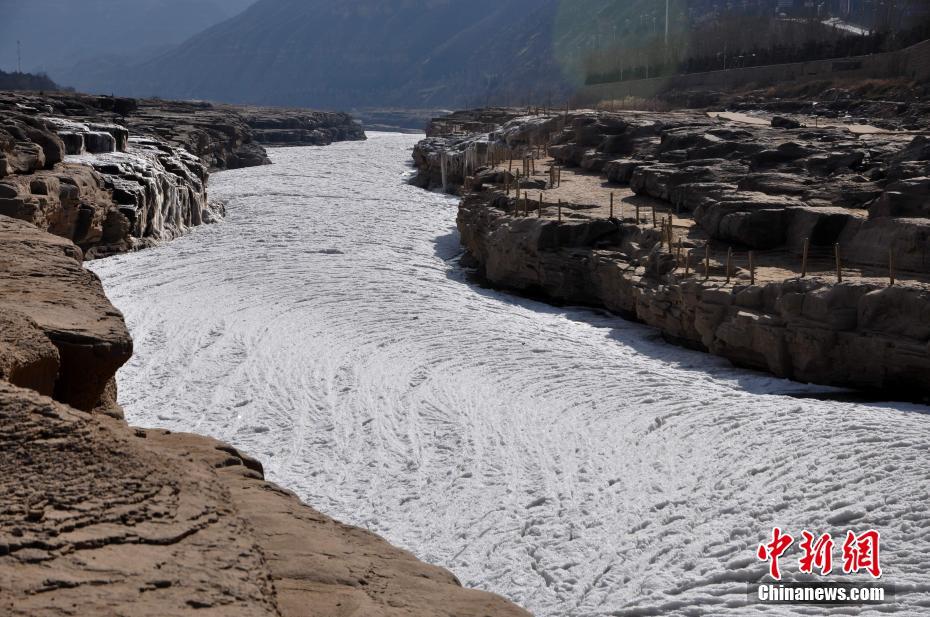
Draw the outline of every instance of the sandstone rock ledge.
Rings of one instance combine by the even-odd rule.
[[[227,445],[203,437],[134,429],[125,424],[115,400],[115,372],[130,356],[132,343],[120,313],[109,303],[96,276],[82,267],[82,252],[69,241],[40,230],[30,224],[0,215],[0,614],[20,617],[83,615],[181,616],[186,615],[308,617],[398,616],[525,617],[529,614],[496,595],[462,588],[451,572],[423,563],[371,533],[341,524],[302,504],[294,495],[264,480],[261,464]]]
[[[295,496],[264,480],[260,464],[226,445],[201,437],[131,429],[119,420],[83,413],[32,392],[0,382],[0,531],[0,613],[13,616],[68,615],[186,615],[332,617],[396,615],[451,616],[524,616],[528,614],[492,594],[463,589],[449,572],[423,563],[369,532],[340,524],[300,503]]]
[[[457,222],[463,244],[490,283],[566,302],[601,306],[658,328],[669,340],[725,357],[737,364],[800,381],[883,391],[888,396],[926,399],[930,392],[930,144],[927,134],[887,130],[864,124],[821,124],[821,119],[724,112],[605,112],[572,109],[556,114],[527,110],[490,109],[459,112],[434,121],[413,154],[418,186],[463,194]]]
[[[514,202],[499,192],[467,195],[459,208],[458,225],[464,247],[477,262],[485,279],[499,286],[542,295],[560,302],[601,306],[659,329],[670,341],[723,356],[739,366],[766,371],[799,381],[888,391],[898,396],[925,396],[930,390],[930,285],[910,281],[891,287],[881,281],[862,280],[839,283],[820,277],[751,283],[743,270],[733,285],[720,280],[725,265],[714,261],[711,280],[674,269],[674,254],[663,248],[660,230],[615,220],[568,220],[561,222],[531,217],[513,218]]]

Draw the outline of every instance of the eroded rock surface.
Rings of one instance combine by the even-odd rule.
[[[930,285],[912,282],[891,287],[881,281],[850,281],[839,284],[822,277],[751,283],[746,268],[734,269],[735,284],[725,284],[720,279],[726,267],[717,257],[712,263],[714,279],[685,274],[668,247],[663,250],[660,230],[612,220],[542,220],[530,217],[514,218],[512,201],[499,194],[467,196],[459,209],[458,224],[462,242],[488,280],[500,286],[548,296],[561,302],[602,306],[655,327],[672,341],[728,358],[736,364],[805,382],[888,390],[899,395],[930,393]]]
[[[296,496],[264,480],[262,464],[229,446],[207,438],[130,428],[123,420],[115,400],[115,372],[130,356],[132,343],[120,313],[107,301],[97,277],[82,267],[80,249],[64,238],[49,234],[22,220],[0,217],[0,614],[15,616],[58,616],[68,614],[166,616],[198,615],[311,617],[370,616],[525,617],[529,614],[496,595],[464,589],[450,572],[425,564],[373,534],[338,523],[302,504]]]
[[[208,172],[270,163],[263,145],[326,145],[335,141],[365,139],[363,129],[346,114],[297,110],[216,106],[206,103],[124,99],[55,92],[48,94],[0,93],[0,214],[25,220],[78,244],[90,259],[150,246],[154,242],[175,237],[191,227],[215,220],[222,214],[222,207],[207,200]]]
[[[693,112],[617,112],[578,111],[538,115],[464,111],[438,120],[414,152],[418,185],[434,188],[444,180],[447,190],[464,192],[458,222],[463,244],[490,282],[567,302],[604,306],[661,329],[669,339],[727,357],[735,363],[803,381],[924,394],[929,391],[930,339],[922,322],[930,311],[930,210],[930,143],[925,136],[881,131],[855,132],[844,126],[809,126],[797,121],[751,122]],[[512,159],[521,167],[526,156],[538,164],[571,170],[575,185],[590,187],[563,205],[558,222],[551,211],[538,219],[536,203],[546,189],[561,195],[546,167],[518,185],[539,192],[517,204],[505,188]],[[613,192],[630,194],[627,212],[642,205],[652,214],[653,221],[585,212],[602,208]],[[820,271],[804,276],[801,256],[806,248]],[[752,250],[759,273],[756,285],[746,263]],[[728,255],[737,255],[741,265],[726,265]]]
[[[106,403],[104,393],[117,370],[132,354],[132,342],[121,315],[109,302],[96,275],[82,267],[80,250],[67,240],[44,232],[30,224],[0,215],[0,310],[6,319],[18,319],[16,315],[25,315],[56,348],[58,357],[53,390],[56,399],[82,410],[89,411]],[[41,363],[42,383],[47,384],[51,360],[47,356]],[[21,345],[28,339],[13,337]],[[43,385],[38,391],[48,394],[48,389]],[[20,368],[13,374],[21,374],[27,368]],[[29,385],[28,381],[14,380],[23,385]]]
[[[68,614],[77,607],[84,614],[271,616],[331,617],[335,615],[524,616],[528,614],[492,594],[463,589],[449,572],[424,564],[369,532],[342,525],[300,503],[292,494],[264,481],[260,464],[230,447],[202,437],[131,429],[118,420],[77,411],[36,393],[0,382],[0,479],[0,499],[0,580],[5,581],[0,608],[7,615],[35,616]]]

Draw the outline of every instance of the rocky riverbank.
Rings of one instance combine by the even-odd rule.
[[[5,615],[95,614],[293,616],[375,615],[524,616],[528,613],[492,594],[463,589],[450,572],[425,564],[367,531],[343,525],[302,504],[293,494],[264,480],[262,464],[232,447],[207,438],[129,427],[117,402],[115,373],[131,357],[133,344],[121,314],[109,302],[97,277],[82,266],[83,257],[139,247],[139,242],[166,236],[205,219],[207,173],[229,152],[244,160],[233,132],[199,119],[231,139],[219,142],[205,136],[202,151],[189,152],[183,142],[199,133],[178,126],[175,116],[164,120],[164,136],[136,135],[141,120],[114,122],[115,118],[64,114],[51,103],[38,108],[20,99],[0,115],[0,209],[20,216],[0,215],[0,503],[0,611]],[[334,115],[328,138],[353,135]],[[112,112],[132,119],[131,109]]]
[[[925,395],[930,389],[930,332],[925,315],[930,311],[930,260],[926,242],[930,152],[926,136],[854,126],[804,126],[804,119],[681,112],[663,114],[575,112],[548,116],[514,114],[487,132],[453,135],[441,129],[456,123],[449,117],[415,151],[419,185],[455,187],[466,180],[472,191],[466,191],[457,220],[463,245],[488,282],[541,295],[563,302],[601,306],[658,328],[670,340],[722,356],[736,363],[800,381],[883,390],[894,396]],[[537,173],[518,178],[525,155]],[[468,112],[461,121],[470,122],[476,113]],[[519,201],[511,188],[519,182]]]
[[[210,171],[269,164],[263,145],[327,145],[335,141],[365,139],[363,129],[346,114],[303,110],[217,106],[207,103],[125,99],[55,92],[47,94],[0,93],[0,214],[27,221],[77,244],[90,259],[145,247],[156,241],[174,238],[186,229],[218,218],[222,207],[207,200],[207,187]]]

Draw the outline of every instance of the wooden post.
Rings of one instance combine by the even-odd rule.
[[[447,154],[444,149],[440,154],[441,177],[443,192],[447,192],[447,178],[448,158]]]
[[[657,228],[657,217],[655,207],[654,205],[652,208],[652,218],[653,228]]]
[[[895,255],[893,249],[889,249],[889,270],[890,286],[894,286],[896,281],[895,266]]]
[[[683,241],[680,237],[677,244],[676,261],[676,267],[680,267],[681,263],[681,259],[683,247]]]
[[[691,251],[689,250],[690,251],[686,252],[685,259],[685,277],[688,277],[690,274]]]
[[[557,169],[557,176],[558,174],[557,182],[557,186],[560,187],[561,185],[561,167],[560,165]]]
[[[614,194],[612,191],[610,194],[610,218],[613,219],[614,217]]]
[[[640,212],[640,207],[638,201],[635,207],[635,212],[636,222],[635,220],[636,225],[639,225],[641,221]]]
[[[538,207],[537,218],[541,218],[542,216],[543,202],[543,195],[541,192],[539,195],[539,202]]]
[[[667,230],[665,220],[663,216],[660,237],[660,249],[664,247],[667,236]],[[655,223],[654,226],[655,228]]]
[[[709,241],[705,246],[705,280],[709,280],[710,276],[710,255],[711,249]]]
[[[509,159],[508,164],[508,173],[512,174],[513,166],[513,152],[512,148],[508,148],[508,155]]]
[[[732,247],[729,247],[728,249],[726,267],[726,284],[729,284],[731,280],[732,255],[733,253]]]
[[[801,278],[806,277],[807,271],[808,262],[809,246],[809,238],[805,238],[803,244],[802,261],[802,265]]]
[[[836,266],[837,282],[840,283],[842,282],[842,274],[841,255],[841,251],[839,243],[835,243],[835,254]]]
[[[750,250],[748,256],[749,260],[750,276],[751,285],[755,285],[755,273],[754,252]]]
[[[557,210],[558,216],[558,222],[561,223],[562,221],[562,200],[559,200],[558,203],[558,212]]]

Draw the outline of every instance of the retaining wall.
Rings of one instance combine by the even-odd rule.
[[[582,88],[577,94],[581,102],[586,103],[630,97],[652,98],[672,89],[681,90],[725,90],[752,85],[763,87],[785,82],[833,79],[859,79],[903,77],[919,81],[930,81],[930,40],[899,51],[861,56],[816,61],[731,69],[664,77],[589,85]]]

